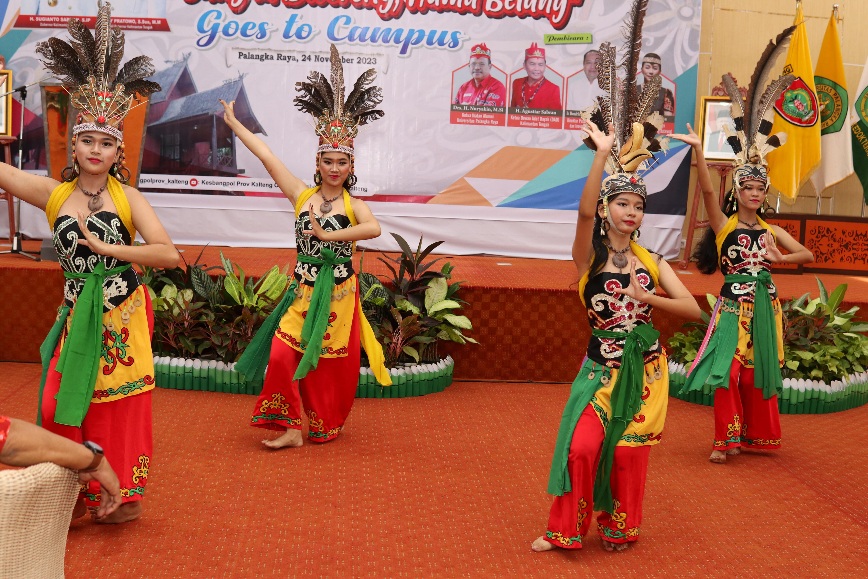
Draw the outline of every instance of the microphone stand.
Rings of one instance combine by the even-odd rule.
[[[21,215],[20,198],[16,197],[14,205],[15,221],[14,227],[15,231],[12,242],[11,249],[4,251],[0,251],[0,255],[5,254],[20,255],[36,261],[40,261],[40,256],[31,254],[22,250],[22,240],[20,228]],[[17,165],[18,169],[22,170],[23,150],[24,118],[25,104],[27,93],[27,87],[41,82],[36,80],[36,82],[16,88],[6,93],[0,94],[0,98],[16,92],[20,93],[21,115],[20,119],[19,136],[18,159]],[[14,225],[10,223],[10,229]]]

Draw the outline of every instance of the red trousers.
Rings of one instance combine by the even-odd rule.
[[[582,548],[582,538],[588,533],[594,508],[593,501],[593,489],[604,436],[604,429],[590,403],[583,412],[575,429],[569,450],[568,467],[572,490],[554,499],[545,536],[546,540],[560,548],[577,549]],[[604,511],[597,516],[597,530],[601,537],[616,544],[637,541],[642,517],[642,508],[650,446],[631,447],[616,446],[611,479],[613,502],[611,513]]]
[[[777,395],[765,400],[762,389],[754,386],[754,368],[744,368],[739,361],[734,360],[731,367],[729,388],[719,388],[715,391],[714,402],[714,421],[715,425],[713,449],[723,451],[733,448],[744,447],[758,449],[778,449],[781,444],[781,430]]]
[[[300,380],[292,379],[303,354],[288,345],[277,336],[273,337],[271,353],[262,391],[257,400],[251,420],[252,426],[275,430],[302,429],[301,413],[303,408],[309,419],[309,439],[313,442],[328,442],[338,436],[348,416],[354,402],[358,384],[360,363],[359,311],[353,321],[348,346],[348,355],[344,357],[319,359],[317,367]]]
[[[55,397],[59,390],[61,374],[54,370],[60,355],[57,351],[50,364],[42,399],[42,426],[52,432],[78,442],[89,440],[98,444],[103,448],[105,456],[117,474],[120,482],[122,501],[126,503],[143,499],[152,453],[152,426],[151,391],[110,402],[91,404],[80,427],[63,425],[54,422],[56,403]],[[83,494],[88,505],[98,504],[100,497],[99,483],[91,480]]]
[[[122,502],[131,502],[143,499],[153,451],[151,391],[109,402],[91,403],[80,427],[58,424],[54,420],[57,403],[55,399],[60,387],[61,375],[55,370],[60,354],[59,343],[50,363],[42,396],[42,426],[52,432],[78,442],[89,440],[101,446],[106,457],[119,478]],[[100,500],[99,482],[90,481],[83,491],[87,505],[96,505]],[[145,293],[149,334],[153,335],[154,323],[150,297]],[[147,355],[152,355],[148,349]]]

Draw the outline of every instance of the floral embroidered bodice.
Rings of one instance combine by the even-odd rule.
[[[771,271],[771,262],[767,260],[766,229],[736,229],[727,235],[721,247],[721,254],[719,263],[721,272],[725,275],[733,274],[757,276],[760,271]],[[724,283],[721,290],[721,297],[736,301],[754,301],[756,282],[736,282],[734,283]],[[772,298],[776,298],[776,289],[773,284],[768,290]]]
[[[127,265],[129,263],[109,256],[102,256],[95,253],[86,245],[79,243],[81,232],[76,217],[61,215],[55,221],[53,235],[53,244],[58,256],[59,263],[65,272],[82,273],[91,273],[101,260],[107,270]],[[132,241],[130,234],[117,214],[107,211],[100,211],[87,218],[88,229],[105,243],[117,245],[131,245]],[[120,273],[105,278],[103,286],[104,300],[103,307],[106,312],[121,304],[141,283],[134,269],[130,268]],[[64,297],[66,306],[73,307],[86,281],[85,279],[65,279]]]
[[[591,328],[596,329],[628,333],[639,325],[651,323],[651,306],[622,294],[616,294],[614,290],[626,287],[630,282],[630,273],[600,272],[590,279],[584,289],[584,296]],[[619,367],[625,340],[621,338],[601,338],[591,335],[587,355],[591,360],[610,367]],[[649,292],[656,293],[655,284],[650,274],[644,269],[640,268],[635,271],[640,284]],[[646,358],[661,351],[659,342],[655,342],[645,354]]]
[[[325,242],[312,235],[306,235],[302,232],[310,229],[310,216],[307,210],[298,215],[295,226],[297,248],[298,254],[320,258],[324,247],[333,251],[338,258],[348,258],[353,256],[353,242],[348,241],[332,242]],[[306,285],[313,286],[320,266],[298,261],[294,273],[295,279]],[[327,231],[334,231],[347,228],[352,225],[348,217],[342,214],[335,214],[318,218],[320,226]],[[354,272],[352,262],[335,265],[334,272],[336,286],[352,276]]]

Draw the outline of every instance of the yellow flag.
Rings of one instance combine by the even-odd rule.
[[[829,20],[819,55],[814,77],[820,112],[822,162],[810,178],[818,195],[827,187],[841,181],[854,172],[850,129],[850,106],[837,24],[837,4]]]
[[[787,144],[768,154],[769,175],[772,185],[781,192],[783,197],[791,200],[795,199],[801,186],[806,182],[811,172],[818,166],[821,156],[821,125],[812,64],[801,4],[799,2],[794,20],[795,30],[792,37],[783,73],[793,74],[796,78],[781,94],[774,106],[776,113],[772,133],[783,132],[787,133]]]

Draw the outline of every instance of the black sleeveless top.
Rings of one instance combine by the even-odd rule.
[[[766,259],[767,253],[765,234],[767,229],[736,229],[728,234],[724,239],[719,260],[720,270],[724,275],[735,274],[756,276],[761,271],[770,271],[772,263]],[[733,283],[724,283],[721,289],[721,297],[736,301],[754,301],[754,297],[756,282],[737,282]],[[770,298],[776,298],[776,289],[773,284],[769,289]]]
[[[351,258],[353,254],[353,241],[341,241],[325,242],[313,235],[307,235],[302,232],[310,229],[310,216],[307,210],[298,215],[295,224],[296,241],[298,254],[320,258],[323,248],[330,248],[338,258]],[[298,261],[294,273],[294,278],[304,285],[313,286],[320,266]],[[325,231],[334,231],[347,228],[352,225],[348,217],[342,214],[334,214],[324,217],[317,218],[320,225]],[[352,276],[354,272],[352,262],[336,265],[334,270],[336,286]]]
[[[651,306],[622,294],[617,294],[612,290],[623,288],[630,284],[630,273],[600,272],[588,280],[584,290],[584,297],[591,328],[628,333],[638,325],[651,323]],[[614,368],[619,368],[625,340],[621,338],[599,338],[592,335],[588,347],[587,356],[595,362]],[[640,268],[635,271],[641,285],[649,292],[656,293],[654,281],[647,270]],[[662,351],[658,340],[644,354],[646,361]]]
[[[58,256],[60,265],[65,272],[84,273],[92,272],[101,260],[107,270],[123,266],[129,263],[110,256],[102,256],[93,252],[87,245],[77,243],[82,236],[76,217],[61,215],[55,221],[53,235],[53,244]],[[116,245],[132,245],[131,236],[118,215],[109,211],[100,211],[87,217],[87,228],[103,242]],[[103,309],[105,313],[120,305],[141,283],[133,267],[120,273],[106,278],[103,285],[104,300]],[[85,279],[66,279],[64,287],[65,306],[73,307],[86,281]]]

